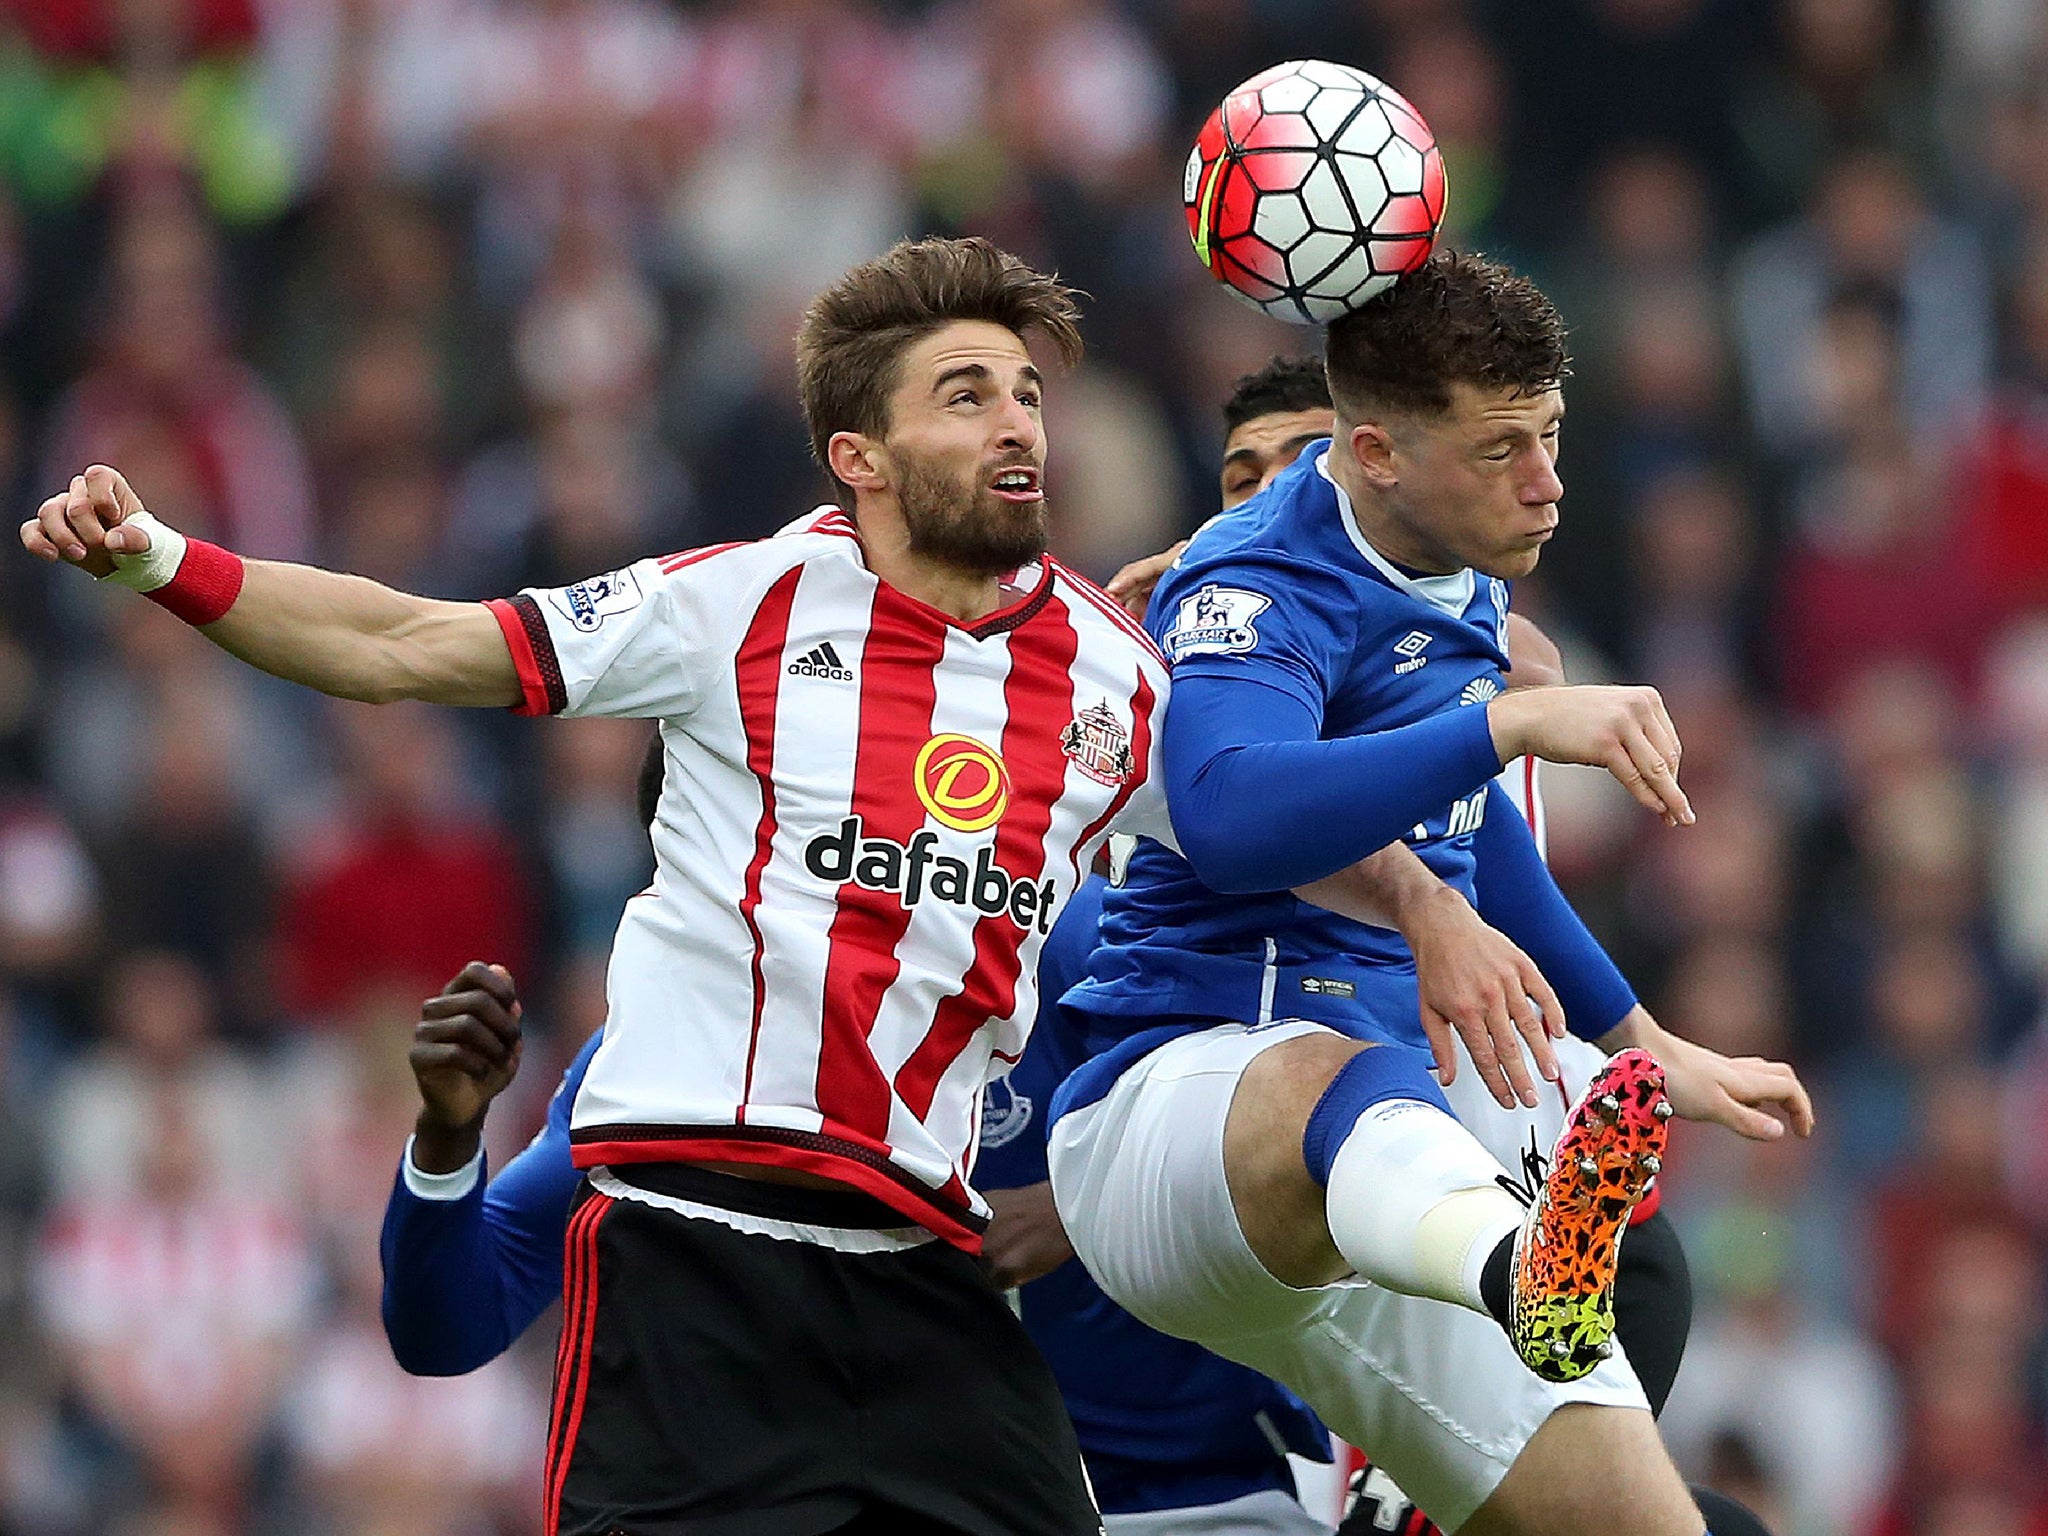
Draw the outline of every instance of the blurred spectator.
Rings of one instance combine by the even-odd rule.
[[[1893,1394],[1881,1355],[1843,1324],[1816,1314],[1792,1286],[1799,1267],[1828,1239],[1817,1221],[1816,1192],[1804,1187],[1811,1161],[1799,1146],[1744,1144],[1750,1176],[1704,1210],[1699,1189],[1690,1189],[1693,1213],[1684,1230],[1701,1299],[1684,1365],[1659,1425],[1684,1471],[1701,1480],[1711,1453],[1733,1434],[1752,1451],[1768,1485],[1781,1489],[1786,1529],[1821,1536],[1860,1536],[1894,1469],[1898,1445]],[[1682,1174],[1687,1170],[1691,1144],[1673,1160]]]
[[[229,350],[217,238],[178,198],[151,198],[126,204],[111,240],[108,305],[93,365],[59,404],[44,456],[43,483],[60,487],[89,462],[116,461],[148,488],[149,503],[182,530],[221,541],[249,556],[303,560],[311,550],[313,507],[297,435],[272,391]]]
[[[287,147],[271,117],[253,60],[263,9],[251,0],[9,0],[7,6],[27,46],[13,72],[15,132],[9,136],[9,177],[37,202],[62,203],[80,199],[113,175],[139,179],[190,176],[213,215],[238,224],[272,218],[282,211],[293,180]]]
[[[154,1152],[150,1143],[160,1118],[173,1116],[190,1171],[210,1194],[259,1197],[289,1193],[292,1166],[277,1150],[287,1127],[274,1080],[225,1045],[220,1034],[219,996],[203,970],[190,959],[165,950],[138,948],[117,960],[107,980],[103,1005],[104,1039],[66,1068],[54,1083],[43,1128],[54,1192],[60,1201],[104,1195],[126,1199],[147,1186]]]
[[[654,868],[647,830],[636,809],[636,787],[649,732],[641,721],[591,719],[565,722],[547,740],[547,818],[543,835],[555,914],[555,940],[561,950],[574,955],[605,954],[627,899],[648,889]]]
[[[340,802],[332,819],[294,852],[279,921],[279,977],[283,1006],[303,1018],[332,1020],[370,989],[391,983],[428,996],[472,958],[487,956],[521,974],[526,965],[532,933],[526,881],[509,841],[464,793],[460,752],[447,716],[424,705],[335,705],[329,713],[340,739],[343,774]]]
[[[198,1530],[232,1531],[246,1512],[253,1461],[276,1408],[298,1336],[310,1319],[314,1278],[303,1236],[281,1207],[222,1186],[201,1132],[176,1092],[147,1092],[138,1104],[140,1161],[132,1187],[93,1180],[58,1202],[42,1239],[38,1290],[41,1312],[80,1404],[134,1462],[140,1487]]]

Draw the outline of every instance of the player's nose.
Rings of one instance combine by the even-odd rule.
[[[1027,451],[1036,449],[1041,434],[1039,422],[1031,410],[1014,397],[1010,397],[998,420],[997,435],[998,446],[1013,451],[1020,449]]]
[[[1535,468],[1523,484],[1520,500],[1526,505],[1539,506],[1551,504],[1561,500],[1564,488],[1554,460],[1547,454],[1537,454]]]

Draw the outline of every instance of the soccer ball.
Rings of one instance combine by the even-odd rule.
[[[1356,308],[1428,259],[1446,208],[1442,156],[1424,119],[1397,92],[1361,70],[1326,60],[1280,63],[1250,78],[1229,94],[1203,127],[1186,164],[1184,207],[1196,254],[1228,291],[1270,315],[1297,323],[1324,324]]]

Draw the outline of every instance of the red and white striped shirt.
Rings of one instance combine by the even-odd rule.
[[[1019,572],[1020,600],[965,625],[884,584],[867,569],[853,524],[826,508],[769,539],[649,560],[604,577],[494,603],[527,695],[521,711],[660,718],[668,768],[655,828],[656,884],[628,905],[612,952],[607,1029],[572,1113],[572,1145],[579,1166],[648,1161],[759,1162],[823,1174],[874,1195],[929,1231],[972,1251],[989,1212],[967,1183],[991,1059],[1016,1060],[1035,1014],[1035,958],[1052,921],[1112,828],[1171,839],[1157,757],[1168,670],[1148,639],[1105,595],[1049,558]]]

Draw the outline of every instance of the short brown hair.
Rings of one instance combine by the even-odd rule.
[[[806,310],[796,340],[800,397],[815,459],[831,475],[826,447],[836,433],[847,430],[879,437],[888,428],[888,401],[896,386],[901,354],[922,338],[956,321],[987,321],[1023,336],[1034,329],[1051,341],[1068,367],[1081,357],[1078,294],[1055,277],[1039,273],[982,237],[902,241],[878,258],[853,268],[816,298]],[[843,506],[852,507],[852,491],[834,477],[834,492]]]
[[[1451,407],[1451,386],[1461,383],[1531,395],[1556,387],[1570,372],[1564,323],[1556,307],[1529,279],[1478,254],[1441,250],[1386,291],[1330,325],[1326,345],[1328,380],[1337,409],[1349,422],[1365,419],[1378,411],[1437,416]]]

